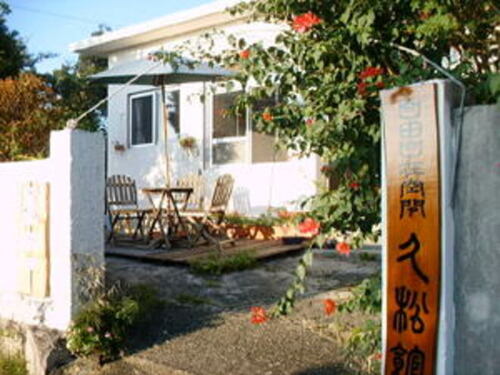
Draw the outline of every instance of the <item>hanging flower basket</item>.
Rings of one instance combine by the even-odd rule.
[[[114,150],[120,152],[126,151],[124,150],[126,149],[125,145],[118,142],[115,142],[114,145]]]
[[[179,143],[182,148],[188,151],[192,151],[196,149],[197,145],[196,138],[190,136],[186,136],[179,139]]]

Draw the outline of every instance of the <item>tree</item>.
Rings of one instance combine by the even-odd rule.
[[[29,54],[23,41],[21,40],[17,31],[10,31],[7,26],[5,16],[10,13],[10,9],[6,3],[0,0],[0,79],[8,77],[14,77],[18,75],[22,69],[28,66],[32,66],[33,60]]]
[[[22,73],[16,78],[7,78],[0,81],[0,162],[5,161],[19,160],[44,157],[48,154],[48,147],[50,130],[57,128],[57,124],[63,125],[57,120],[61,114],[61,110],[56,106],[57,97],[52,89],[39,77],[31,73]]]
[[[67,120],[77,117],[90,108],[107,95],[107,91],[105,86],[91,83],[88,76],[106,68],[107,64],[107,60],[102,58],[90,57],[80,57],[78,61],[73,65],[65,64],[60,68],[45,76],[45,78],[54,91],[60,96],[57,105],[62,111],[61,120],[64,124]],[[89,114],[79,124],[79,128],[91,131],[95,131],[99,129],[101,125],[101,119],[105,114],[103,109]]]
[[[7,161],[46,157],[48,153],[48,146],[50,131],[64,128],[67,120],[77,117],[106,96],[106,89],[101,85],[92,85],[87,76],[105,68],[107,63],[106,59],[91,57],[81,57],[74,65],[66,64],[49,74],[38,75],[34,72],[21,72],[25,68],[31,66],[35,61],[28,56],[24,47],[21,49],[24,59],[10,65],[11,69],[8,77],[0,80],[0,161]],[[90,114],[79,123],[80,128],[92,131],[100,129],[102,110]],[[96,33],[103,32],[104,28],[102,25]]]
[[[251,19],[289,25],[277,36],[274,46],[265,46],[260,43],[248,45],[244,39],[227,36],[232,47],[217,55],[211,54],[212,36],[208,35],[195,47],[206,46],[197,56],[222,65],[239,68],[236,78],[246,90],[239,98],[237,107],[253,106],[264,98],[278,98],[278,104],[254,112],[254,121],[260,131],[277,135],[283,145],[304,155],[317,154],[325,161],[324,174],[337,180],[336,188],[324,191],[308,201],[312,216],[321,222],[323,233],[337,232],[357,246],[366,238],[377,236],[380,219],[380,101],[378,92],[381,88],[407,84],[422,80],[444,76],[424,60],[423,56],[439,64],[467,84],[483,102],[491,102],[495,99],[486,92],[479,90],[487,75],[498,71],[498,7],[494,1],[450,0],[382,0],[378,1],[356,0],[255,0],[242,3],[232,9],[232,13],[248,13]]]
[[[107,90],[105,85],[91,83],[88,77],[107,68],[107,58],[88,56],[79,56],[78,61],[74,64],[63,64],[60,69],[56,69],[52,73],[45,76],[45,78],[52,88],[61,97],[57,105],[63,110],[62,121],[65,122],[72,118],[76,118],[97,103],[107,95]],[[105,108],[95,111],[84,118],[79,124],[79,128],[92,131],[97,130],[101,124],[101,119],[105,114]],[[92,36],[97,36],[111,29],[105,25],[99,25],[99,29],[92,33]]]
[[[309,200],[310,215],[321,224],[321,234],[316,238],[320,244],[330,235],[342,236],[341,250],[350,249],[346,242],[358,247],[365,239],[378,237],[380,230],[381,131],[379,90],[385,87],[400,86],[432,78],[446,78],[428,59],[463,81],[476,99],[484,103],[492,103],[496,98],[483,88],[487,77],[498,79],[499,11],[497,3],[492,0],[476,1],[468,0],[254,0],[242,3],[231,9],[232,13],[247,13],[252,20],[264,21],[288,26],[276,38],[274,45],[268,46],[258,43],[248,45],[244,39],[228,35],[229,47],[219,54],[211,53],[214,37],[208,33],[199,43],[184,45],[179,52],[199,50],[197,57],[238,69],[235,78],[246,90],[239,97],[235,110],[254,105],[267,98],[278,98],[277,103],[254,112],[254,121],[258,130],[277,135],[283,145],[304,155],[317,154],[325,161],[322,173],[337,180],[335,189],[326,189]],[[278,305],[278,313],[287,313],[292,306],[297,292],[302,290],[307,267],[313,259],[309,251],[300,262],[296,274],[296,279]],[[172,53],[163,57],[171,60]]]

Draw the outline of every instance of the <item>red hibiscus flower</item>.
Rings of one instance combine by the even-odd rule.
[[[312,28],[314,26],[322,22],[322,19],[310,11],[306,13],[301,15],[295,16],[293,18],[292,28],[296,31],[300,33],[302,33],[306,32]]]
[[[366,69],[362,71],[359,75],[359,78],[363,80],[370,77],[374,77],[380,75],[381,75],[384,73],[384,69],[383,68],[371,67],[367,67]]]
[[[359,190],[359,189],[361,185],[357,182],[351,182],[349,185],[350,188],[354,190]]]
[[[335,301],[329,298],[323,300],[324,310],[325,314],[328,316],[332,314],[336,311],[337,305]]]
[[[241,59],[248,59],[250,55],[250,51],[249,49],[245,49],[245,50],[240,51],[239,55]]]
[[[272,114],[268,112],[264,112],[262,115],[263,120],[269,122],[273,120],[273,118]]]
[[[357,88],[358,94],[359,94],[363,96],[367,94],[367,84],[365,82],[361,82],[357,84]]]
[[[252,314],[251,319],[251,323],[254,324],[259,324],[264,323],[268,320],[265,309],[261,307],[251,307],[251,312]]]
[[[338,242],[336,246],[336,251],[341,254],[345,255],[349,255],[351,250],[350,245],[345,242]]]
[[[316,235],[319,233],[320,223],[315,220],[311,218],[306,218],[303,222],[298,225],[298,228],[301,233],[310,233],[314,235]]]

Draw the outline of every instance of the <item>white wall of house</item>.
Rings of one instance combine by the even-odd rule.
[[[175,134],[174,129],[169,127],[168,147],[172,169],[172,181],[190,173],[202,173],[211,182],[220,174],[231,173],[235,178],[235,188],[230,209],[247,214],[259,214],[271,207],[286,207],[290,209],[298,208],[297,201],[315,193],[317,189],[316,181],[319,177],[319,159],[315,157],[300,159],[290,157],[288,161],[274,162],[252,163],[251,142],[256,140],[247,130],[246,143],[246,160],[236,163],[213,165],[211,158],[212,111],[213,99],[209,87],[210,83],[191,83],[174,86],[166,86],[166,90],[180,89],[180,134]],[[108,174],[126,174],[137,180],[138,188],[165,184],[165,152],[163,120],[160,108],[160,90],[156,87],[134,85],[124,90],[110,100],[108,114]],[[130,140],[130,124],[129,101],[132,94],[153,92],[157,103],[155,118],[155,129],[154,142],[149,145],[132,146]],[[111,53],[108,57],[110,67],[136,59],[146,59],[149,53],[163,48],[167,50],[189,38],[196,37],[196,34],[187,34],[183,38],[159,40],[153,43],[147,43]],[[247,24],[240,21],[223,26],[226,33],[246,38],[249,43],[258,42],[271,45],[280,27],[262,23]],[[179,136],[194,136],[197,140],[198,150],[194,153],[188,153],[179,146]],[[225,39],[220,39],[215,48],[222,50],[227,46]],[[110,85],[108,94],[113,94],[120,86]],[[115,144],[125,145],[125,150],[119,151],[115,150]],[[206,101],[202,101],[202,95],[206,93]],[[206,193],[209,198],[211,193],[208,188]]]

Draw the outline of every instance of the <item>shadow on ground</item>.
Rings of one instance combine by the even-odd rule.
[[[125,368],[134,369],[126,372],[141,375],[163,374],[202,375],[244,375],[248,374],[285,375],[342,375],[350,373],[341,365],[342,359],[335,342],[319,335],[308,328],[307,321],[324,321],[322,299],[329,293],[356,284],[380,270],[380,259],[363,260],[360,256],[340,257],[333,253],[315,251],[314,264],[307,280],[307,294],[298,302],[297,311],[288,317],[273,320],[261,325],[251,325],[249,310],[250,306],[262,306],[267,309],[278,300],[291,282],[300,254],[261,262],[257,268],[219,276],[201,276],[193,274],[186,267],[162,266],[115,258],[107,258],[107,280],[110,284],[121,280],[131,285],[150,285],[158,291],[159,296],[167,304],[162,308],[153,312],[150,319],[136,328],[130,337],[129,355],[122,359],[93,372],[85,372],[77,365],[77,372],[67,371],[64,375],[123,375]]]
[[[352,375],[352,371],[346,369],[343,365],[339,364],[330,364],[332,365],[327,365],[308,369],[301,371],[293,373],[293,375]]]

